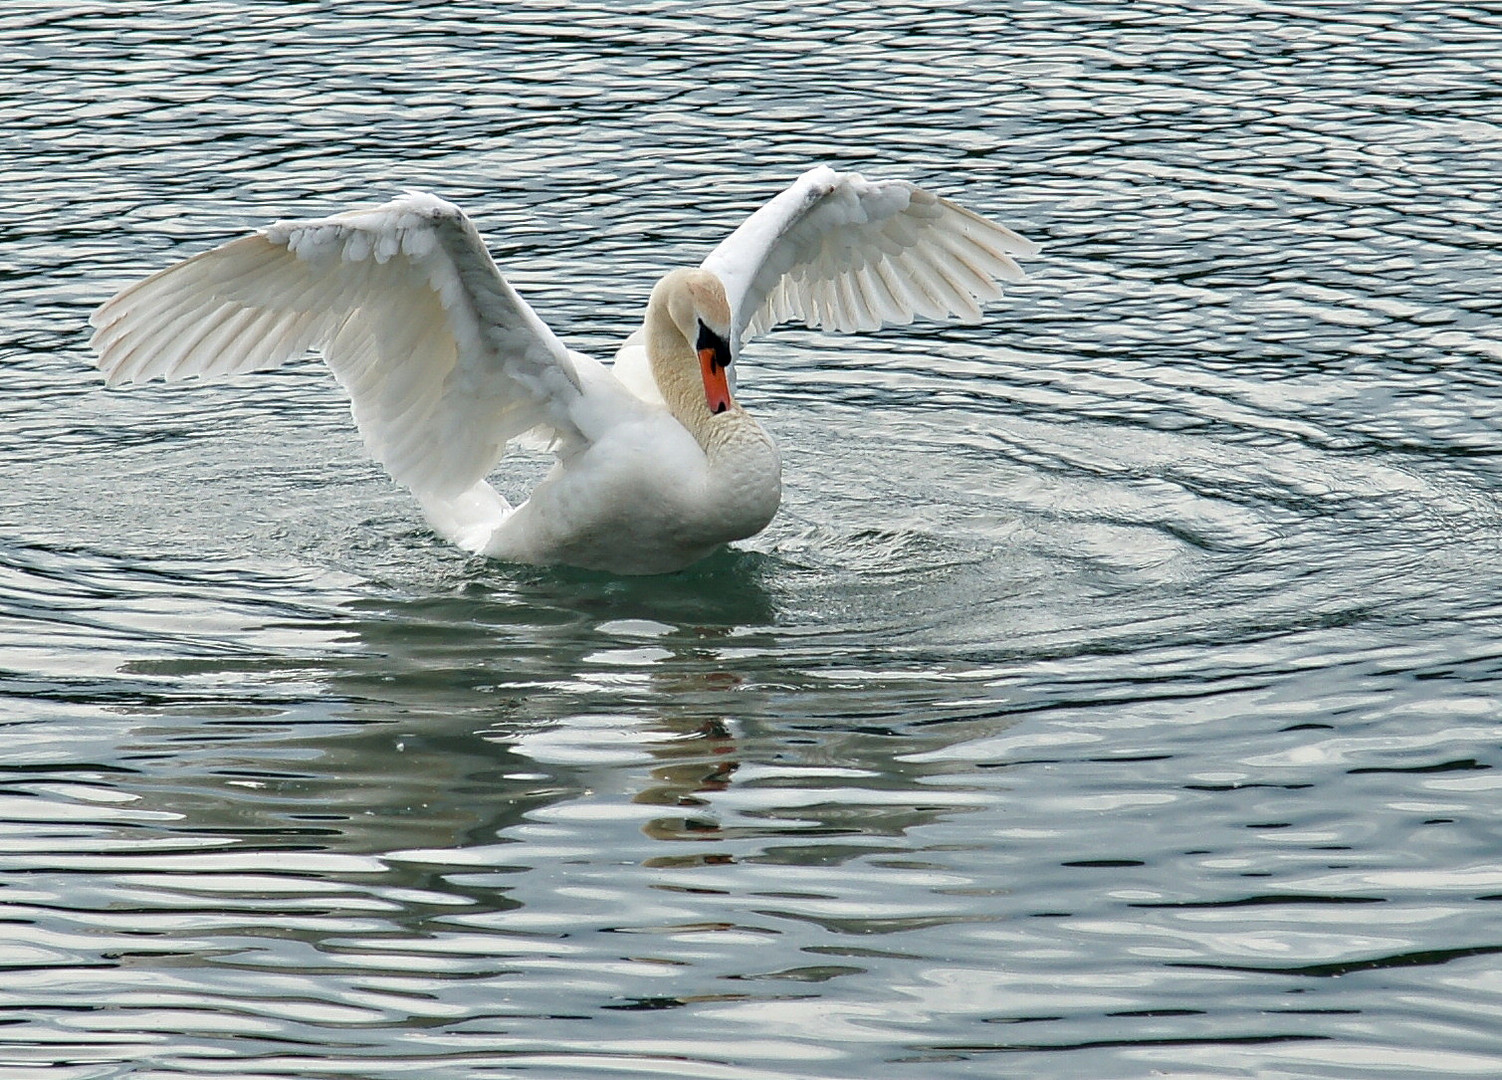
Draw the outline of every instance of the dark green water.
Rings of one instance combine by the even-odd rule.
[[[1061,3],[983,5],[19,3],[0,12],[0,282],[0,1077],[692,1077],[712,1080],[1497,1076],[1502,1073],[1502,512],[1502,339],[1499,335],[1502,9],[1492,3]],[[87,313],[126,281],[262,223],[430,188],[470,210],[511,279],[574,348],[609,355],[664,270],[697,260],[748,212],[817,161],[920,181],[1044,243],[1032,277],[974,327],[932,325],[844,339],[787,327],[743,358],[740,393],[785,449],[789,500],[769,532],[682,575],[636,581],[490,565],[443,547],[360,447],[334,382],[316,362],[216,386],[105,392],[87,366]],[[542,466],[528,457],[496,480],[515,495]]]

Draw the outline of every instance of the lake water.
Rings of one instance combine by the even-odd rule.
[[[1502,7],[1485,3],[1185,2],[467,4],[22,2],[0,12],[0,275],[5,291],[0,446],[0,1077],[56,1076],[828,1079],[1502,1076],[1502,340],[1499,329]],[[105,391],[88,365],[86,315],[121,284],[262,223],[432,188],[472,213],[510,278],[572,346],[611,354],[661,272],[699,259],[749,211],[819,161],[917,181],[1037,239],[1045,252],[980,326],[932,325],[843,338],[785,327],[743,357],[741,396],[784,447],[788,501],[768,532],[677,576],[634,580],[488,564],[444,546],[362,450],[334,382],[316,361],[216,385]],[[524,456],[496,477],[516,495],[543,465]]]

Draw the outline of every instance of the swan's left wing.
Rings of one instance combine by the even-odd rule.
[[[972,322],[981,318],[979,304],[1001,296],[1000,281],[1021,281],[1024,275],[1012,257],[1036,254],[1038,246],[1004,227],[903,180],[873,180],[821,166],[810,171],[752,215],[701,264],[723,282],[733,311],[733,348],[786,319],[797,318],[812,326],[843,331],[875,329],[885,324],[907,324],[919,315],[940,319],[955,315]]]
[[[540,426],[565,445],[583,438],[570,416],[581,393],[580,376],[566,348],[500,274],[470,220],[460,209],[429,194],[410,192],[382,206],[322,218],[280,222],[187,260],[124,290],[101,306],[92,318],[98,363],[110,384],[231,374],[274,368],[317,347],[352,399],[352,410],[370,454],[425,501],[452,499],[474,488],[498,462],[509,439]]]

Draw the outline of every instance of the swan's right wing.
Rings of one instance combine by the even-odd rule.
[[[508,440],[540,425],[565,445],[582,438],[569,416],[582,384],[565,347],[503,278],[469,219],[458,208],[431,195],[410,192],[383,206],[312,220],[284,221],[168,268],[116,295],[95,311],[93,345],[109,384],[223,375],[273,368],[318,347],[352,401],[353,412],[369,452],[399,481],[427,499],[448,499],[470,490],[498,463]]]
[[[812,326],[843,331],[875,329],[885,324],[907,324],[919,315],[940,319],[955,315],[972,322],[980,318],[979,304],[1001,296],[1000,281],[1021,281],[1024,275],[1012,257],[1036,254],[1038,246],[1008,229],[903,180],[872,180],[819,165],[746,219],[702,264],[722,281],[732,308],[734,347],[787,319],[797,318]]]

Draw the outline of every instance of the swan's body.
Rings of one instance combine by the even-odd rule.
[[[458,546],[499,559],[536,564],[560,563],[621,573],[668,573],[767,526],[780,502],[780,463],[772,439],[734,400],[731,364],[745,340],[789,317],[837,330],[872,329],[922,316],[980,318],[979,302],[1001,295],[996,281],[1022,278],[1011,256],[1036,251],[1028,240],[903,181],[873,181],[816,167],[747,220],[696,269],[671,271],[654,288],[641,329],[630,337],[611,368],[566,349],[502,277],[470,221],[457,207],[415,191],[380,207],[311,220],[282,222],[178,264],[119,293],[95,312],[93,344],[110,385],[270,369],[317,347],[351,397],[354,417],[371,454],[414,493],[435,530]],[[485,481],[510,440],[529,433],[549,441],[560,461],[515,510]]]

